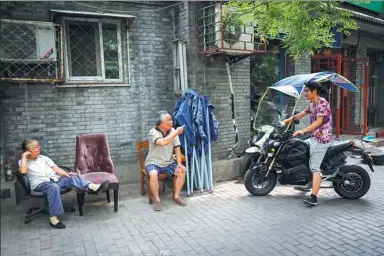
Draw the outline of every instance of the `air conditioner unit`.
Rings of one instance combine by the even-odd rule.
[[[237,27],[233,27],[227,28],[225,24],[223,24],[221,15],[222,16],[221,12],[222,8],[220,4],[216,4],[215,10],[216,16],[215,15],[216,46],[221,49],[225,51],[231,52],[248,51],[252,51],[255,49],[254,36],[254,26],[251,24]]]
[[[0,59],[1,61],[37,63],[40,62],[51,62],[56,61],[57,56],[56,52],[55,35],[55,28],[53,22],[45,22],[27,21],[11,20],[1,19],[0,35],[1,33],[0,42]]]

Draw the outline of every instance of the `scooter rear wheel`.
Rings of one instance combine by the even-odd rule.
[[[369,175],[365,169],[359,166],[355,165],[347,165],[349,166],[344,166],[339,170],[343,175],[338,183],[334,182],[334,189],[337,194],[342,197],[348,199],[357,199],[363,196],[367,193],[370,188],[371,181]]]

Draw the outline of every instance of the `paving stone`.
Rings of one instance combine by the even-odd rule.
[[[41,250],[40,253],[41,256],[50,256],[54,253],[49,249],[43,249],[45,250]]]
[[[55,256],[61,256],[65,254],[61,251],[52,251],[52,255]]]
[[[343,200],[332,190],[321,189],[319,196],[319,203],[318,207],[308,208],[301,204],[307,194],[278,185],[267,197],[251,197],[242,184],[231,181],[216,184],[214,193],[206,195],[198,195],[184,198],[188,203],[187,207],[181,208],[171,203],[171,193],[162,194],[163,212],[154,212],[148,204],[146,197],[142,197],[137,190],[137,185],[132,191],[130,186],[122,184],[120,189],[127,195],[119,197],[120,203],[131,207],[121,207],[117,213],[113,213],[113,205],[84,205],[85,216],[80,217],[77,212],[64,214],[62,218],[68,228],[64,230],[56,230],[47,225],[46,216],[35,217],[28,225],[18,224],[23,218],[22,206],[11,214],[1,215],[1,255],[75,255],[98,256],[121,255],[157,255],[161,256],[180,255],[313,255],[384,255],[384,217],[383,213],[384,197],[384,167],[379,167],[375,173],[368,173],[371,177],[371,190],[360,200]],[[76,201],[75,195],[68,195],[68,200]]]
[[[13,255],[11,256],[19,255],[18,252],[17,248],[11,248],[7,249],[5,256],[6,255]]]
[[[98,255],[98,254],[96,250],[88,250],[87,249],[86,254],[88,256]]]

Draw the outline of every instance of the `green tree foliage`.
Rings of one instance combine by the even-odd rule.
[[[276,55],[269,54],[261,54],[256,56],[258,58],[252,58],[251,61],[251,76],[250,74],[251,83],[255,88],[256,92],[264,92],[268,86],[270,86],[279,80],[279,61]]]
[[[229,2],[224,6],[222,14],[223,23],[227,31],[239,26],[250,23],[254,25],[256,34],[262,41],[268,42],[268,39],[279,37],[282,39],[282,45],[292,57],[296,57],[306,55],[311,55],[315,52],[323,47],[331,47],[334,42],[332,28],[347,35],[358,28],[356,21],[351,17],[352,13],[339,7],[340,2],[308,1],[251,1],[237,1]]]

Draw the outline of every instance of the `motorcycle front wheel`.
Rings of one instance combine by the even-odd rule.
[[[259,159],[259,154],[253,153],[255,154],[247,154],[242,158],[241,163],[240,174],[242,178],[246,175],[245,174],[250,167],[253,162],[257,161],[258,157]]]
[[[334,182],[334,189],[337,194],[343,198],[350,199],[357,199],[363,196],[367,193],[370,188],[371,181],[369,175],[365,169],[359,166],[355,165],[347,165],[349,166],[344,166],[340,169],[340,173],[344,174],[340,178],[340,182]]]
[[[275,171],[270,171],[267,177],[265,177],[266,172],[267,174],[267,169],[266,165],[262,163],[259,163],[255,166],[251,167],[246,173],[244,177],[244,184],[247,191],[253,195],[258,196],[264,196],[268,194],[275,188],[277,180],[277,175]]]

